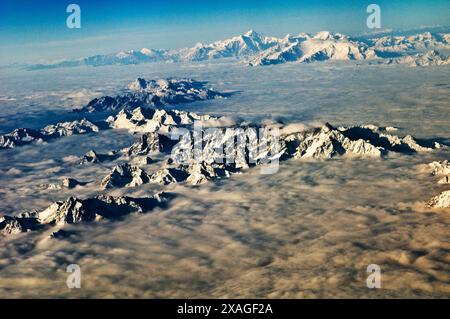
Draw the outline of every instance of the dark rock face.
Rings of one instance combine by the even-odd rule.
[[[4,216],[0,218],[0,232],[4,235],[9,235],[16,234],[33,230],[40,228],[39,222],[36,217],[28,216],[18,217]]]
[[[39,221],[44,224],[51,224],[70,223],[68,224],[78,223],[84,221],[86,222],[94,220],[96,216],[95,212],[87,208],[86,201],[81,200],[75,197],[71,197],[67,200],[62,202],[56,202],[46,209],[38,214]]]
[[[60,184],[58,183],[45,183],[40,185],[40,189],[45,190],[60,190],[65,188],[66,189],[72,189],[79,185],[82,186],[86,184],[87,183],[80,182],[77,180],[73,178],[64,178]]]
[[[95,151],[94,150],[90,150],[84,155],[81,161],[81,163],[97,163],[101,161],[99,157]]]
[[[64,178],[61,185],[62,185],[62,187],[70,189],[74,188],[79,185],[83,185],[79,181],[73,178]]]
[[[148,103],[147,99],[143,95],[137,94],[130,94],[126,95],[113,97],[108,96],[92,99],[86,106],[81,109],[74,111],[81,112],[94,112],[111,111],[123,109],[131,109]]]
[[[39,131],[26,128],[19,128],[8,134],[0,136],[0,148],[14,148],[14,147],[30,143],[34,141],[43,140],[45,139],[45,136]]]
[[[98,153],[94,150],[90,150],[81,158],[80,163],[80,164],[95,163],[99,163],[116,159],[118,156],[115,151],[111,152],[107,154],[100,154]]]
[[[150,182],[164,185],[181,182],[185,181],[188,176],[187,172],[181,169],[175,168],[163,168],[154,173],[150,176]]]
[[[74,236],[77,233],[74,231],[68,231],[63,229],[59,229],[59,230],[52,232],[49,237],[51,238],[58,239],[67,239]]]
[[[154,161],[151,157],[147,156],[143,156],[140,160],[139,163],[143,165],[146,165],[154,163]]]

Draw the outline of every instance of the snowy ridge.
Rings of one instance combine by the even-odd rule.
[[[319,32],[314,35],[302,33],[295,36],[287,35],[282,38],[261,35],[252,29],[244,34],[227,39],[218,41],[208,44],[198,43],[192,47],[176,50],[147,49],[123,51],[113,54],[92,56],[79,59],[59,61],[47,64],[40,64],[28,66],[30,70],[76,66],[85,65],[92,66],[136,64],[163,61],[168,62],[183,62],[202,61],[223,58],[235,58],[246,59],[251,66],[277,64],[295,61],[300,63],[330,60],[344,60],[389,59],[395,56],[407,56],[422,51],[434,49],[450,49],[450,33],[435,33],[425,32],[410,36],[385,36],[372,38],[362,41],[343,34],[324,31]]]
[[[145,171],[136,166],[125,163],[115,166],[110,173],[102,180],[101,185],[102,189],[112,188],[119,187],[133,187],[141,185],[149,181],[149,177]]]
[[[39,130],[35,130],[27,128],[22,128],[16,129],[10,133],[0,136],[0,149],[8,148],[12,148],[34,142],[44,142],[58,137],[65,136],[90,133],[94,132],[95,133],[99,131],[99,127],[95,124],[85,119],[80,120],[81,121],[64,122],[53,125],[49,125]]]
[[[333,34],[323,31],[312,37],[305,35],[298,37],[287,37],[271,49],[264,51],[254,58],[249,61],[249,65],[253,66],[260,65],[278,64],[286,62],[311,62],[329,60],[361,60],[378,58],[375,51],[367,46],[367,44],[353,40],[346,36],[341,34]]]
[[[425,32],[419,34],[408,36],[385,36],[378,38],[374,38],[370,39],[373,48],[379,51],[386,52],[384,51],[393,52],[401,52],[411,50],[418,50],[434,48],[450,48],[450,34],[446,33],[437,33]]]
[[[146,156],[157,153],[171,154],[170,158],[164,162],[162,168],[153,173],[149,173],[149,183],[167,184],[183,182],[196,185],[211,180],[228,177],[251,167],[267,163],[267,156],[271,160],[280,160],[309,158],[318,159],[330,159],[337,156],[358,157],[382,157],[387,155],[391,152],[409,154],[420,152],[427,152],[444,147],[437,142],[427,143],[418,142],[414,137],[408,135],[401,137],[390,133],[394,128],[379,127],[374,125],[365,125],[350,127],[341,127],[337,128],[327,123],[321,127],[313,128],[287,134],[281,134],[277,142],[271,136],[263,137],[258,141],[256,136],[248,135],[246,129],[251,127],[244,123],[231,128],[223,128],[213,133],[202,131],[203,141],[201,150],[194,150],[194,135],[199,133],[190,132],[190,136],[184,136],[176,140],[171,140],[170,132],[165,128],[158,129],[153,125],[149,127],[146,122],[140,122],[143,127],[133,126],[132,132],[141,131],[145,133],[134,143],[129,147],[121,151],[130,158]],[[183,161],[179,162],[177,158],[183,158],[185,149],[191,149],[195,154],[195,160]],[[247,148],[235,142],[245,138],[251,143]],[[224,145],[234,145],[238,148],[228,148]],[[224,157],[233,161],[221,161]]]
[[[435,196],[430,199],[427,203],[427,204],[429,207],[438,208],[450,208],[450,190],[446,190],[448,191],[444,191],[438,195]]]
[[[441,55],[438,51],[434,50],[430,50],[425,52],[406,56],[394,59],[391,59],[386,62],[389,64],[403,64],[407,65],[411,67],[428,66],[433,66],[446,65],[450,64],[450,56],[446,56]]]
[[[436,142],[424,144],[409,135],[402,137],[390,133],[394,128],[381,127],[373,125],[365,125],[349,127],[335,127],[327,123],[320,127],[304,129],[294,132],[282,133],[278,141],[269,135],[256,140],[256,136],[246,135],[249,142],[257,142],[246,146],[222,147],[233,144],[241,134],[247,134],[244,129],[249,128],[249,124],[241,123],[230,131],[226,128],[220,128],[222,134],[204,131],[203,143],[196,158],[185,162],[179,162],[178,151],[192,148],[194,140],[185,136],[177,141],[172,139],[165,127],[153,128],[148,132],[143,128],[143,135],[129,147],[119,151],[112,151],[111,154],[121,156],[121,160],[131,161],[135,158],[145,157],[146,162],[151,161],[147,156],[152,153],[170,154],[162,163],[158,169],[147,172],[135,164],[124,163],[117,165],[100,181],[100,189],[136,187],[149,183],[166,185],[176,183],[183,183],[191,185],[197,185],[238,174],[252,167],[266,164],[274,160],[300,160],[306,158],[325,160],[340,156],[370,158],[386,156],[391,152],[407,153],[426,152],[443,147]],[[36,213],[24,213],[17,216],[4,216],[0,218],[0,233],[8,235],[60,225],[94,221],[100,219],[118,218],[131,213],[142,213],[156,207],[165,206],[170,196],[164,192],[154,196],[142,198],[120,197],[101,195],[83,200],[72,196],[65,201],[55,202],[46,209]],[[142,113],[142,109],[138,108],[130,112],[125,110],[116,116],[120,118],[127,114],[142,119],[133,123],[135,131],[140,125],[148,129],[148,124],[145,119],[155,120],[155,114],[164,114],[156,117],[161,125],[165,121],[175,126],[185,123],[192,124],[194,116],[190,113],[176,111],[172,114],[159,112],[155,109],[146,114]],[[428,205],[435,207],[442,207],[448,203],[448,191],[431,200]],[[85,185],[73,179],[67,177],[61,185],[54,184],[53,189],[71,188]],[[429,165],[435,174],[447,173],[448,167],[446,162]],[[87,162],[100,162],[99,155],[91,150],[85,157]],[[66,233],[60,230],[51,237],[58,238]],[[284,126],[273,122],[272,127],[277,127],[283,132]],[[232,158],[232,162],[218,162],[224,155],[226,159]]]
[[[450,162],[447,160],[443,161],[435,161],[430,163],[425,167],[429,170],[431,175],[439,178],[437,183],[443,185],[450,185]],[[429,207],[436,208],[450,208],[450,190],[446,190],[428,200],[425,204]]]
[[[6,216],[0,217],[0,233],[4,235],[16,234],[58,225],[73,224],[84,222],[91,222],[103,219],[116,219],[132,213],[144,213],[154,208],[164,206],[172,196],[167,193],[159,193],[150,197],[134,198],[126,196],[116,197],[105,195],[100,195],[92,198],[82,199],[71,197],[64,201],[55,202],[42,211],[34,213],[24,213],[16,217]]]
[[[122,129],[126,129],[132,132],[154,132],[158,131],[163,132],[170,132],[174,126],[192,125],[196,121],[204,121],[217,118],[209,115],[200,115],[196,113],[176,110],[152,109],[147,109],[139,107],[131,111],[125,110],[120,111],[117,115],[108,117],[106,121],[111,128]]]

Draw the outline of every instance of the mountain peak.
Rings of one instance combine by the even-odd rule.
[[[128,85],[128,89],[135,91],[145,90],[147,87],[147,82],[145,79],[141,78],[138,78],[136,79]]]
[[[252,29],[251,29],[244,34],[244,35],[250,37],[260,37],[260,34],[255,31]]]
[[[145,55],[150,55],[154,52],[152,51],[154,50],[146,48],[142,48],[140,51],[140,53],[141,53]]]
[[[328,31],[321,31],[317,33],[314,37],[315,39],[326,40],[332,39],[332,34]]]

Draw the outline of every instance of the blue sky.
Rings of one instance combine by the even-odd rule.
[[[145,1],[141,0],[113,1],[50,0],[40,1],[0,0],[0,64],[26,61],[35,62],[49,59],[70,58],[129,49],[150,48],[176,48],[190,46],[199,41],[208,42],[244,33],[249,28],[268,35],[282,36],[287,33],[312,32],[327,30],[351,34],[368,32],[366,25],[366,6],[372,2],[380,5],[382,12],[382,27],[396,29],[440,25],[450,25],[450,0],[421,1],[408,0],[372,1],[345,1],[337,0],[315,1],[292,0],[276,1],[255,0],[201,1],[175,0]],[[70,29],[66,27],[66,6],[72,2],[81,6],[82,29]]]

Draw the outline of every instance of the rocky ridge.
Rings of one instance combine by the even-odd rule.
[[[446,65],[450,64],[450,56],[444,56],[436,50],[431,50],[426,52],[412,55],[405,56],[398,58],[390,59],[385,63],[390,64],[404,64],[413,67],[435,66]]]
[[[27,128],[20,128],[16,129],[10,133],[0,136],[0,149],[5,148],[12,148],[34,142],[44,142],[59,137],[79,134],[96,133],[99,131],[99,127],[92,122],[85,119],[68,122],[64,122],[53,125],[49,125],[40,130],[36,130]]]
[[[195,147],[195,134],[200,134],[193,131],[175,141],[170,139],[170,135],[166,133],[153,132],[144,134],[130,147],[123,150],[129,157],[146,155],[156,152],[170,154],[170,159],[166,161],[161,169],[149,175],[149,182],[154,183],[167,184],[183,182],[190,184],[199,184],[209,180],[227,177],[250,167],[269,163],[280,160],[308,158],[321,159],[329,159],[339,156],[362,157],[383,157],[392,152],[411,154],[418,152],[427,152],[443,147],[438,143],[421,142],[409,135],[402,137],[391,134],[396,129],[369,125],[337,128],[328,123],[320,127],[308,129],[293,133],[283,134],[276,139],[271,134],[258,136],[252,131],[247,131],[251,126],[241,126],[218,129],[213,132],[202,131],[202,143],[200,147]],[[246,143],[236,143],[240,140]]]
[[[435,208],[450,208],[450,190],[448,190],[440,193],[440,194],[433,197],[427,202],[427,206]]]
[[[117,114],[111,116],[104,121],[92,122],[86,119],[77,120],[69,122],[62,122],[47,126],[41,129],[19,128],[7,134],[0,136],[0,149],[12,148],[34,142],[41,143],[59,137],[79,134],[96,133],[103,129],[113,128],[126,129],[132,132],[140,132],[169,131],[172,126],[190,125],[197,120],[206,120],[215,118],[208,115],[199,115],[195,113],[175,110],[154,109],[154,107],[225,97],[227,95],[205,88],[205,82],[200,82],[190,79],[173,79],[147,80],[138,78],[128,85],[128,93],[114,97],[105,96],[91,100],[87,105],[76,112],[121,111]]]
[[[85,183],[80,182],[77,180],[73,178],[65,178],[60,182],[62,183],[55,183],[41,184],[40,187],[41,190],[51,190],[68,189],[72,189],[79,185],[84,185]]]
[[[124,163],[114,167],[108,175],[104,177],[101,183],[101,188],[104,189],[120,187],[133,187],[141,185],[149,182],[149,177],[145,171],[141,169],[137,166]]]
[[[81,112],[98,112],[128,110],[138,107],[152,108],[178,104],[225,97],[225,95],[211,89],[206,88],[204,82],[199,82],[192,79],[170,79],[148,80],[142,78],[138,78],[127,85],[127,91],[123,94],[113,97],[109,96],[105,96],[93,99],[85,106],[74,111]]]
[[[7,235],[16,234],[41,229],[45,227],[60,226],[67,224],[75,224],[83,222],[90,222],[102,219],[116,219],[132,213],[144,213],[157,207],[164,207],[173,196],[167,193],[159,193],[150,197],[134,198],[126,196],[116,197],[105,195],[100,195],[92,198],[84,199],[80,199],[76,197],[71,197],[64,201],[59,201],[52,204],[42,211],[33,213],[24,213],[18,216],[6,216],[0,217],[0,233]]]
[[[160,132],[169,133],[174,127],[187,126],[194,124],[194,121],[204,121],[218,118],[208,115],[199,115],[193,112],[189,112],[176,110],[152,109],[147,109],[140,107],[138,107],[132,110],[121,110],[117,115],[108,117],[106,121],[111,128],[120,129],[126,129],[132,133],[139,132]]]
[[[135,157],[147,157],[155,153],[166,156],[159,169],[148,173],[138,166],[125,163],[115,166],[111,171],[100,183],[102,189],[129,187],[133,187],[148,183],[166,184],[181,183],[196,185],[231,176],[251,167],[267,164],[273,161],[309,158],[324,160],[339,156],[362,157],[383,157],[393,153],[413,154],[419,152],[428,152],[445,146],[435,142],[423,142],[409,135],[403,136],[394,135],[395,128],[372,125],[364,125],[348,127],[335,127],[328,123],[321,126],[285,133],[284,125],[277,123],[269,124],[268,129],[279,129],[280,135],[267,135],[262,132],[256,133],[256,126],[244,122],[228,128],[222,127],[212,131],[207,129],[200,132],[193,130],[194,121],[217,119],[211,116],[173,110],[156,110],[137,108],[133,110],[123,110],[116,115],[109,118],[107,122],[113,128],[120,128],[143,133],[137,141],[123,150],[111,152],[112,160],[118,158],[131,160]],[[94,198],[83,200],[73,197],[63,202],[56,202],[44,211],[37,213],[28,213],[17,216],[4,216],[0,221],[0,229],[3,233],[8,234],[34,230],[49,224],[72,223],[95,220],[99,218],[112,218],[133,212],[144,212],[143,203],[151,202],[156,203],[154,199],[138,199],[101,195]],[[429,164],[435,175],[448,172],[448,162]],[[102,156],[91,150],[83,158],[84,162],[102,162]],[[180,135],[172,141],[170,132],[180,127],[187,128],[184,135]],[[431,201],[429,205],[443,205],[447,200],[441,198]],[[196,134],[202,134],[201,144],[196,144]],[[53,134],[62,134],[56,126],[52,126]],[[68,180],[65,187],[75,184]],[[56,188],[64,187],[57,184]]]
[[[446,160],[444,161],[435,161],[428,164],[427,166],[430,171],[431,175],[439,178],[437,183],[445,185],[450,184],[450,162]],[[433,197],[426,203],[428,207],[439,208],[450,208],[450,190],[446,190],[437,195]]]

